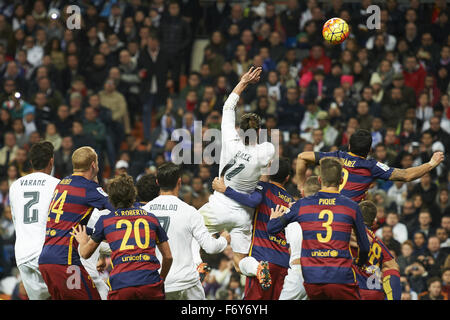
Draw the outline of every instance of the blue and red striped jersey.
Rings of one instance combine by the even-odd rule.
[[[394,169],[373,159],[366,159],[354,154],[341,151],[335,151],[333,152],[316,152],[315,155],[316,162],[325,157],[334,157],[340,159],[343,166],[343,181],[339,188],[341,194],[357,202],[361,201],[365,198],[367,190],[368,190],[372,182],[377,179],[389,180],[390,177]]]
[[[360,263],[365,263],[370,246],[365,230],[362,215],[357,203],[337,192],[326,192],[321,189],[318,193],[298,200],[287,213],[280,217],[268,221],[268,232],[272,234],[277,233],[290,223],[295,221],[299,223],[303,231],[303,236],[301,258],[301,265],[305,283],[356,283],[356,277],[352,268],[353,259],[350,250],[350,240],[352,228],[354,227],[360,249]]]
[[[383,264],[388,261],[395,259],[380,238],[375,236],[373,232],[367,228],[367,234],[370,244],[370,250],[367,262],[364,265],[360,266],[353,264],[353,268],[355,272],[359,288],[367,290],[376,290],[384,293],[382,282],[382,276],[381,271],[383,268]],[[358,252],[358,248],[351,247],[352,254],[355,256]]]
[[[277,205],[280,205],[288,208],[290,202],[294,202],[292,196],[283,188],[272,183],[260,182],[258,184],[262,189],[262,201],[256,209],[254,219],[252,243],[249,255],[260,261],[267,261],[285,268],[289,268],[289,244],[287,244],[285,234],[283,230],[275,235],[270,235],[267,231],[267,226],[271,213],[271,208],[275,209]]]
[[[98,184],[79,175],[74,174],[61,180],[54,190],[54,195],[50,204],[46,229],[46,236],[44,244],[39,260],[39,264],[81,265],[80,258],[78,252],[78,243],[74,237],[70,235],[72,228],[80,224],[86,225],[94,208],[114,210],[108,200],[108,196]]]
[[[157,244],[167,241],[168,237],[155,216],[142,209],[139,205],[134,207],[126,209],[119,209],[101,217],[96,224],[91,239],[98,243],[104,240],[108,242],[112,251],[111,258],[113,268],[110,274],[109,281],[112,290],[116,290],[127,287],[132,287],[156,283],[162,280],[158,271],[160,264],[155,254],[155,248]]]

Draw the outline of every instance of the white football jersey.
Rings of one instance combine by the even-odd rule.
[[[217,239],[211,236],[204,224],[203,218],[194,207],[187,204],[175,196],[169,195],[161,195],[156,198],[145,205],[143,209],[155,215],[158,219],[163,229],[166,231],[173,260],[170,270],[165,280],[165,292],[172,292],[187,289],[195,285],[199,280],[199,275],[194,262],[192,251],[192,241],[197,241],[202,248],[209,254],[215,254],[224,250],[227,246],[227,242],[225,238],[221,237]],[[159,261],[162,262],[162,254],[156,249],[156,254]]]
[[[293,222],[288,224],[285,228],[285,232],[286,242],[289,243],[290,247],[290,259],[289,264],[292,268],[292,261],[301,257],[302,243],[303,237],[302,233],[302,229],[299,223],[295,222]]]
[[[230,187],[239,192],[248,194],[254,191],[261,176],[263,169],[268,167],[275,154],[275,148],[272,143],[266,142],[254,145],[245,145],[238,133],[236,129],[235,111],[235,107],[239,99],[238,94],[232,93],[225,102],[223,109],[222,123],[221,127],[222,145],[219,169],[219,174],[224,176],[225,185]],[[243,207],[233,200],[218,192],[214,192],[213,196],[210,200],[215,201],[226,202],[226,205],[232,207]]]
[[[45,240],[47,219],[49,207],[52,199],[54,190],[60,180],[44,173],[39,172],[35,172],[20,178],[11,185],[9,192],[11,211],[16,233],[15,252],[17,266],[22,264],[40,255]]]

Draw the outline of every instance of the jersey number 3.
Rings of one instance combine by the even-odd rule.
[[[333,221],[334,216],[332,211],[328,210],[324,210],[320,211],[318,218],[323,220],[327,215],[327,220],[323,223],[322,224],[322,228],[323,226],[326,230],[326,234],[324,238],[322,234],[323,233],[317,233],[317,240],[322,243],[325,243],[330,241],[332,236],[332,229],[331,225]]]

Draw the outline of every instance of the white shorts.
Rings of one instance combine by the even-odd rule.
[[[300,265],[297,265],[293,268],[289,268],[288,273],[285,277],[283,287],[280,295],[279,300],[307,300],[308,298],[303,284],[304,281]]]
[[[45,283],[39,270],[39,263],[38,265],[39,256],[33,259],[22,264],[18,266],[22,282],[30,300],[45,300],[50,299],[50,295],[48,291],[47,285]]]
[[[226,230],[230,233],[231,240],[230,245],[234,253],[248,254],[251,245],[252,231],[252,217],[247,210],[243,209],[218,208],[214,206],[214,209],[209,201],[197,211],[204,217],[205,225],[212,234]]]
[[[192,287],[183,290],[170,292],[166,292],[165,295],[165,299],[168,300],[206,300],[204,289],[199,280],[197,284]]]
[[[107,296],[109,291],[109,287],[101,277],[98,271],[97,270],[97,263],[100,256],[99,249],[98,247],[96,250],[89,259],[82,259],[80,254],[80,260],[83,266],[86,270],[94,283],[97,289],[102,300],[107,300]]]

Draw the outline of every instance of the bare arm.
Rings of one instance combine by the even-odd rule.
[[[407,182],[412,181],[421,177],[426,173],[430,171],[439,165],[444,159],[444,154],[441,152],[435,152],[429,162],[416,167],[406,168],[408,169],[401,169],[395,168],[390,176],[389,180],[398,181],[403,181]]]
[[[173,260],[173,259],[168,241],[164,241],[164,242],[158,244],[157,246],[162,255],[162,259],[160,276],[165,280],[167,275],[168,274],[172,264]]]
[[[297,161],[296,169],[297,179],[297,187],[299,191],[301,191],[305,182],[306,178],[307,162],[308,161],[298,158]]]
[[[259,81],[261,72],[262,72],[262,68],[260,67],[254,68],[256,67],[251,67],[249,71],[242,76],[240,81],[233,90],[232,93],[234,93],[240,96],[244,90],[245,90],[248,85],[248,84],[255,83]]]
[[[303,160],[307,162],[312,162],[314,163],[316,161],[315,156],[315,152],[309,151],[305,151],[307,152],[303,152],[298,155],[298,160]]]

